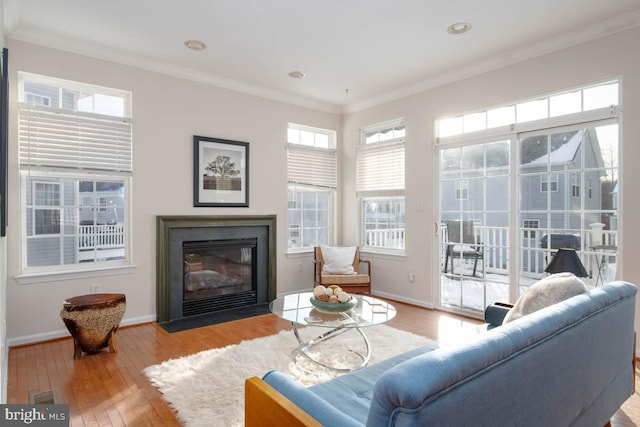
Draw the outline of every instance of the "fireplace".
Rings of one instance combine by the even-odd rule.
[[[170,322],[195,316],[266,304],[276,297],[275,280],[276,251],[275,238],[275,216],[157,216],[157,322]]]
[[[257,259],[257,238],[252,238],[243,239],[196,241],[183,241],[183,248],[184,271],[183,278],[183,315],[187,316],[249,305],[257,303],[256,281]]]

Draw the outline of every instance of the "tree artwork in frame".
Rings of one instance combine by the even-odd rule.
[[[194,135],[194,207],[249,207],[249,143]]]

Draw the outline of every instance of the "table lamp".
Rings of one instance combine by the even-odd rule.
[[[587,277],[588,273],[574,249],[566,248],[559,248],[544,271],[551,274],[566,272],[570,272],[579,277]]]

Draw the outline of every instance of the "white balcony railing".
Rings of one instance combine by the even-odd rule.
[[[364,246],[371,247],[381,247],[395,249],[403,249],[405,246],[405,228],[395,228],[393,229],[365,230]]]
[[[557,229],[546,230],[537,228],[519,228],[518,237],[520,274],[533,278],[540,278],[545,268],[556,249],[550,246],[546,247],[541,246],[541,239],[544,234],[568,234],[576,236],[579,247],[575,248],[587,271],[593,276],[606,264],[615,262],[615,258],[617,254],[617,231],[586,229],[581,230]],[[475,226],[476,238],[484,253],[484,266],[486,273],[508,274],[509,240],[509,227],[495,227]],[[447,242],[446,232],[441,235],[441,259],[444,263]],[[608,245],[609,250],[604,252],[596,247],[603,245]],[[441,230],[446,230],[446,224],[441,224]]]
[[[112,225],[87,225],[79,226],[78,233],[78,246],[79,250],[98,249],[96,250],[119,248],[124,247],[125,239],[125,232],[123,224],[114,224]]]

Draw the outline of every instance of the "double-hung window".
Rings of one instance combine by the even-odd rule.
[[[130,115],[131,94],[126,91],[95,86],[20,72],[19,135],[19,156],[21,180],[21,200],[22,234],[21,269],[23,275],[42,275],[122,267],[130,264],[130,212],[129,195],[132,173],[132,129]]]
[[[293,124],[288,124],[287,160],[288,194],[288,252],[296,252],[309,250],[317,245],[326,244],[332,244],[335,239],[334,232],[335,203],[337,183],[337,166],[336,135],[334,131]]]
[[[361,142],[357,148],[356,173],[356,188],[357,196],[360,200],[361,212],[361,246],[365,249],[394,253],[403,253],[405,245],[405,127],[402,120],[370,126],[361,130]]]

